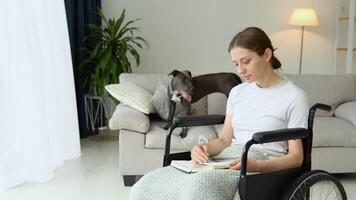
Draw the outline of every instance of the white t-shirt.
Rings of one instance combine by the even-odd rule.
[[[244,145],[247,141],[251,139],[253,134],[257,132],[286,128],[295,128],[299,127],[303,128],[307,128],[307,122],[309,107],[308,97],[305,92],[286,79],[269,88],[261,88],[254,83],[243,83],[234,87],[230,92],[227,104],[226,113],[232,115],[232,123],[234,138],[232,142],[234,144],[240,144]],[[288,141],[284,141],[280,142],[277,142],[253,145],[254,148],[260,149],[272,156],[279,156],[287,153],[288,145]]]

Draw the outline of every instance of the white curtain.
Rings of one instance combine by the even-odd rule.
[[[11,0],[1,1],[0,12],[0,137],[0,189],[7,189],[28,181],[35,182],[42,182],[51,178],[55,169],[62,165],[64,160],[76,158],[80,156],[79,132],[76,105],[73,72],[70,51],[68,31],[66,21],[65,9],[63,0]]]

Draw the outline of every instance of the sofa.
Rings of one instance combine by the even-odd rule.
[[[356,173],[356,75],[343,74],[341,75],[329,75],[307,74],[298,75],[294,74],[280,74],[284,77],[291,81],[302,89],[308,94],[311,105],[318,102],[330,105],[332,108],[330,112],[318,111],[314,121],[314,132],[312,154],[312,169],[322,169],[332,173]],[[166,122],[161,119],[154,113],[146,114],[122,103],[120,103],[116,108],[112,117],[109,122],[110,128],[114,130],[120,130],[119,137],[119,172],[124,178],[125,185],[132,185],[139,177],[156,168],[162,167],[165,141],[167,130],[162,129]],[[180,130],[176,129],[177,133],[173,133],[171,143],[171,152],[180,152],[190,150],[194,145],[198,143],[198,138],[201,134],[209,140],[217,137],[222,125],[216,125],[214,126],[206,126],[192,127],[188,129],[188,134],[185,138],[181,138],[178,134]],[[168,75],[162,74],[132,74],[124,73],[119,76],[120,84],[129,82],[134,83],[148,92],[153,95],[160,80],[164,79]],[[224,114],[227,98],[222,94],[214,93],[207,96],[204,100],[200,101],[197,107],[205,109],[206,114]]]

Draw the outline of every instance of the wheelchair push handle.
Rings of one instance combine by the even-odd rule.
[[[331,110],[331,106],[325,104],[317,103],[319,104],[315,104],[317,105],[319,109],[327,111],[330,111]]]
[[[310,109],[310,111],[315,111],[316,109],[320,109],[325,111],[329,111],[331,110],[331,106],[325,104],[319,103],[317,103],[313,105]]]
[[[325,104],[319,103],[314,104],[312,107],[311,107],[309,111],[308,122],[308,130],[311,131],[312,131],[312,129],[314,121],[314,117],[317,109],[320,109],[325,111],[329,111],[331,110],[331,106]]]
[[[314,118],[315,113],[317,109],[320,109],[325,111],[329,111],[331,110],[331,106],[325,104],[319,103],[317,103],[313,105],[309,110],[309,120],[313,120]]]

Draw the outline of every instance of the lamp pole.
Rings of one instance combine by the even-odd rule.
[[[289,24],[292,25],[301,26],[302,30],[301,29],[302,34],[301,39],[300,56],[299,65],[299,69],[298,71],[300,75],[302,72],[302,66],[303,48],[304,30],[304,26],[315,26],[319,25],[318,19],[314,10],[315,9],[307,8],[298,8],[294,10],[291,17],[289,21]]]
[[[300,54],[299,69],[299,74],[301,74],[302,62],[303,47],[303,41],[304,31],[304,27],[302,24],[302,30],[301,43]]]

